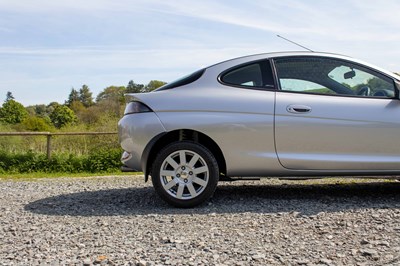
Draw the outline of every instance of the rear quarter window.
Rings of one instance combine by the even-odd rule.
[[[159,91],[171,89],[189,84],[197,80],[202,76],[205,71],[205,69],[201,69],[189,75],[183,77],[177,80],[167,84],[161,87],[154,91]]]
[[[223,84],[230,85],[247,88],[262,89],[273,89],[275,88],[271,65],[268,59],[262,61],[254,62],[239,66],[226,71],[220,76],[220,80]]]
[[[262,76],[261,67],[259,63],[254,63],[256,64],[247,65],[233,70],[227,73],[222,76],[221,81],[228,84],[249,87],[261,87],[262,85]]]

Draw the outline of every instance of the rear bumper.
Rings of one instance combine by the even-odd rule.
[[[121,157],[121,160],[124,167],[122,171],[129,170],[140,172],[144,171],[143,165],[147,165],[143,161],[143,153],[145,148],[156,136],[165,131],[164,128],[156,114],[152,112],[145,113],[141,113],[126,115],[120,120],[118,124],[119,142],[124,151]]]

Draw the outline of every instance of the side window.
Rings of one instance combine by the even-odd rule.
[[[348,66],[342,65],[333,69],[328,75],[334,82],[340,83],[352,90],[354,94],[362,96],[382,97],[393,98],[395,95],[395,90],[394,86],[393,81],[377,73],[372,73],[368,70],[357,66],[347,65]]]
[[[226,83],[234,85],[239,85],[249,87],[261,87],[262,85],[262,80],[261,67],[259,63],[254,63],[256,64],[247,65],[236,69],[229,72],[223,76],[221,80]]]
[[[227,84],[245,87],[256,87],[260,88],[265,87],[274,88],[274,81],[272,73],[272,69],[269,61],[264,61],[241,66],[229,71],[222,76],[221,79],[222,82]]]
[[[298,79],[288,79],[284,78],[286,79],[280,79],[281,89],[287,91],[293,91],[309,93],[326,94],[336,94],[335,92],[328,88],[320,84],[315,83],[310,81]]]
[[[393,98],[395,95],[395,88],[393,80],[383,75],[365,67],[340,60],[320,57],[290,57],[286,58],[279,58],[275,60],[276,69],[281,90],[307,93],[337,95],[343,95],[365,97],[372,97]]]

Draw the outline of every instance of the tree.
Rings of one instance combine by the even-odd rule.
[[[67,125],[71,124],[77,121],[77,118],[74,112],[68,107],[64,105],[58,105],[50,115],[51,122],[52,122],[55,127],[60,128]]]
[[[145,90],[147,92],[149,92],[154,90],[166,84],[167,83],[162,81],[156,80],[152,80],[146,85]]]
[[[92,106],[94,104],[93,100],[92,93],[87,85],[83,85],[81,89],[79,91],[79,101],[86,107]]]
[[[46,107],[47,112],[49,115],[50,117],[50,115],[56,108],[56,107],[60,105],[58,102],[51,102],[48,106],[47,104],[47,109]]]
[[[11,92],[9,90],[6,95],[6,101],[5,99],[6,102],[10,100],[14,100],[15,99]]]
[[[6,123],[12,124],[16,124],[22,122],[28,115],[28,113],[24,106],[18,102],[12,99],[9,99],[9,100],[3,103],[2,108],[0,108],[0,120]]]
[[[68,97],[68,101],[67,99],[66,104],[70,107],[72,103],[76,101],[80,101],[80,95],[78,91],[73,88],[72,88],[70,93]]]
[[[33,106],[35,107],[35,114],[39,117],[45,117],[49,115],[48,108],[47,109],[46,105],[42,104],[41,105],[37,105]]]
[[[109,110],[110,106],[100,106],[97,104],[94,105],[88,108],[85,108],[85,110],[78,113],[77,114],[79,121],[87,126],[91,126],[97,124],[100,119],[105,112]]]
[[[38,104],[40,105],[33,105],[25,107],[25,108],[28,112],[30,116],[36,116],[44,118],[47,118],[51,112],[50,113],[47,106],[43,104]]]
[[[86,107],[79,101],[73,101],[69,106],[70,109],[74,111],[74,113],[78,115],[78,114],[86,111]]]
[[[126,93],[139,93],[144,92],[144,90],[145,86],[142,84],[137,84],[132,80],[130,80],[126,88]]]
[[[384,89],[388,86],[388,83],[382,79],[375,77],[371,78],[367,81],[368,86],[375,91],[377,90]]]
[[[125,98],[124,97],[125,94],[127,90],[128,89],[123,86],[110,86],[106,88],[101,92],[100,92],[96,98],[96,102],[99,102],[105,100],[110,100],[117,101],[123,103]]]
[[[102,107],[102,109],[110,111],[117,117],[120,117],[125,101],[125,99],[124,95],[126,92],[126,88],[122,86],[116,87],[118,86],[111,86],[106,88],[97,96],[96,101],[98,106]]]

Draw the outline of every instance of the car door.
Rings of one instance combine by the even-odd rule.
[[[397,95],[395,83],[391,78],[369,68],[340,59],[320,57],[304,57],[295,57],[276,58],[274,62],[280,89],[276,94],[275,127],[275,138],[277,155],[283,167],[290,169],[308,170],[400,170],[400,101],[394,96]]]

